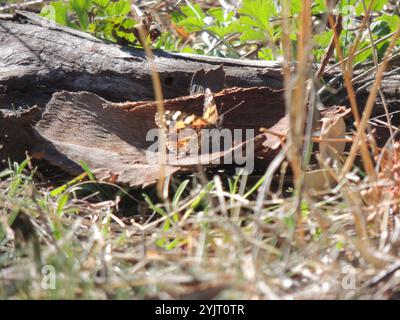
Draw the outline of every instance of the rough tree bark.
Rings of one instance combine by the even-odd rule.
[[[59,26],[49,26],[47,21],[31,13],[19,12],[10,20],[0,20],[0,91],[8,93],[0,99],[3,106],[15,99],[30,105],[33,92],[39,102],[47,100],[52,93],[61,90],[93,92],[111,101],[125,101],[154,100],[150,66],[143,50],[106,43],[85,33]],[[189,95],[189,85],[194,73],[201,69],[209,70],[223,64],[226,77],[226,87],[249,87],[262,86],[278,89],[282,88],[282,78],[280,66],[277,62],[255,61],[243,61],[155,51],[155,63],[161,79],[165,98],[172,98]]]

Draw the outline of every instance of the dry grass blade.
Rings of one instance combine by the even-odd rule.
[[[164,106],[163,102],[164,100],[162,90],[161,82],[156,66],[154,62],[154,56],[151,48],[148,41],[147,36],[142,28],[138,28],[138,34],[146,55],[148,59],[151,70],[151,75],[156,104],[157,104],[157,109],[160,119],[162,119],[164,112]],[[157,184],[157,189],[158,195],[163,199],[167,198],[164,192],[165,188],[165,182],[166,170],[165,166],[166,160],[166,143],[165,138],[162,134],[159,141],[159,153],[160,157],[159,162],[160,163],[159,167],[160,169],[159,174],[160,178]]]
[[[364,109],[363,115],[360,121],[357,126],[357,132],[353,143],[350,152],[349,157],[347,158],[340,175],[340,178],[344,178],[345,175],[350,171],[356,157],[358,149],[360,148],[366,147],[365,132],[367,125],[369,119],[371,114],[380,85],[390,57],[393,49],[400,34],[400,27],[397,31],[393,36],[391,40],[390,44],[386,51],[383,62],[378,71],[373,85],[371,88],[366,105]],[[375,178],[376,181],[376,175],[373,168],[367,171],[371,178]],[[371,161],[369,155],[363,158],[366,166]],[[370,161],[365,161],[367,158]]]

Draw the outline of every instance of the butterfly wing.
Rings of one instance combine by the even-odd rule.
[[[169,150],[174,153],[179,154],[186,154],[190,151],[189,149],[192,139],[197,139],[197,133],[194,128],[197,122],[202,119],[194,115],[189,115],[180,111],[172,111],[166,110],[162,118],[160,119],[159,113],[156,113],[155,118],[155,122],[157,126],[163,130],[166,140],[166,145]],[[187,130],[192,129],[194,130]]]
[[[219,119],[217,108],[213,95],[208,87],[205,91],[204,96],[203,118],[205,120],[210,124],[213,125],[217,125],[217,123]]]
[[[185,154],[189,153],[191,147],[195,141],[193,139],[199,142],[201,129],[216,126],[218,127],[220,121],[215,101],[210,89],[206,88],[204,95],[205,97],[203,111],[203,117],[198,117],[195,115],[189,115],[180,111],[172,111],[168,110],[164,112],[163,116],[160,118],[159,113],[155,113],[155,122],[158,127],[162,129],[165,135],[167,148],[174,153],[181,154]]]

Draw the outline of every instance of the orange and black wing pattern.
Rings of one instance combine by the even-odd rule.
[[[163,132],[165,136],[167,148],[172,152],[178,154],[186,154],[190,151],[189,147],[194,138],[198,141],[201,133],[201,129],[216,127],[219,119],[216,105],[211,91],[207,88],[204,95],[205,97],[203,111],[203,116],[199,117],[193,114],[190,115],[181,111],[174,111],[166,110],[161,119],[157,112],[155,116],[155,123]],[[191,130],[185,130],[187,129],[193,129]]]

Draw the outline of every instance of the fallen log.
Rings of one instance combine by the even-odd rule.
[[[142,49],[120,46],[102,41],[88,34],[57,25],[49,25],[48,21],[28,12],[19,12],[10,20],[0,19],[0,102],[3,108],[12,102],[15,106],[36,104],[43,107],[50,98],[52,93],[62,90],[91,92],[111,101],[120,102],[125,101],[154,100],[150,65]],[[279,63],[263,61],[247,61],[171,53],[155,50],[154,54],[155,58],[154,62],[160,76],[165,98],[175,98],[189,94],[191,80],[195,72],[202,69],[207,70],[213,69],[223,64],[226,77],[226,87],[269,87],[275,89],[282,89],[282,75]]]
[[[40,119],[34,129],[28,136],[21,150],[33,153],[35,157],[45,159],[72,174],[80,172],[80,160],[87,162],[97,173],[99,177],[114,176],[120,182],[136,186],[154,183],[158,173],[158,165],[148,166],[144,157],[146,131],[154,125],[155,104],[144,100],[154,100],[150,66],[143,50],[107,43],[84,33],[57,25],[49,26],[49,22],[29,12],[17,12],[13,18],[0,20],[0,60],[0,101],[2,108],[28,107],[34,104],[44,111],[43,115],[30,120],[32,127]],[[198,114],[202,110],[203,96],[187,96],[197,84],[201,85],[210,70],[217,70],[223,64],[224,79],[208,83],[214,92],[234,86],[245,88],[215,95],[221,113],[240,101],[246,101],[244,105],[224,118],[224,127],[251,128],[257,130],[263,126],[271,127],[285,115],[282,91],[282,76],[280,66],[277,62],[245,61],[169,53],[156,50],[154,63],[159,73],[163,88],[166,108]],[[115,102],[130,100],[137,101],[133,110],[102,109],[108,102],[103,98]],[[9,157],[21,161],[25,155],[8,147],[0,151],[0,158],[5,159]],[[191,161],[167,167],[167,173],[185,170],[197,164]],[[8,132],[7,139],[0,140],[4,144],[21,139],[17,129]]]
[[[143,186],[156,182],[159,163],[150,165],[142,155],[148,146],[145,137],[145,131],[155,127],[154,114],[156,110],[149,62],[142,49],[120,46],[102,41],[82,32],[55,25],[29,12],[17,12],[12,18],[0,19],[0,107],[9,111],[0,112],[0,159],[21,160],[27,151],[60,167],[71,174],[81,172],[80,161],[86,162],[99,176],[135,186]],[[256,134],[256,155],[264,164],[275,155],[281,144],[279,136],[285,134],[288,127],[282,88],[282,73],[280,64],[275,62],[238,60],[170,53],[155,50],[155,65],[159,73],[165,98],[166,109],[198,114],[202,111],[203,95],[188,96],[192,92],[191,81],[202,81],[208,71],[218,69],[222,64],[225,75],[223,83],[215,81],[215,99],[222,113],[243,100],[242,105],[224,119],[224,128],[254,129]],[[397,74],[388,74],[381,87],[390,111],[398,109]],[[346,95],[341,86],[340,74],[335,70],[325,76],[327,81],[335,77],[337,81],[330,87],[341,94],[332,95],[331,101],[322,106],[327,111],[336,100],[347,106]],[[199,164],[191,158],[167,165],[167,173],[192,170]],[[366,83],[367,79],[360,79],[355,85],[361,112],[370,88]],[[261,127],[270,128],[279,135],[258,134]],[[382,115],[382,103],[377,99],[375,115]],[[111,102],[133,101],[120,108]],[[211,155],[216,159],[226,154],[221,153]],[[27,111],[14,112],[9,110],[19,108]]]

